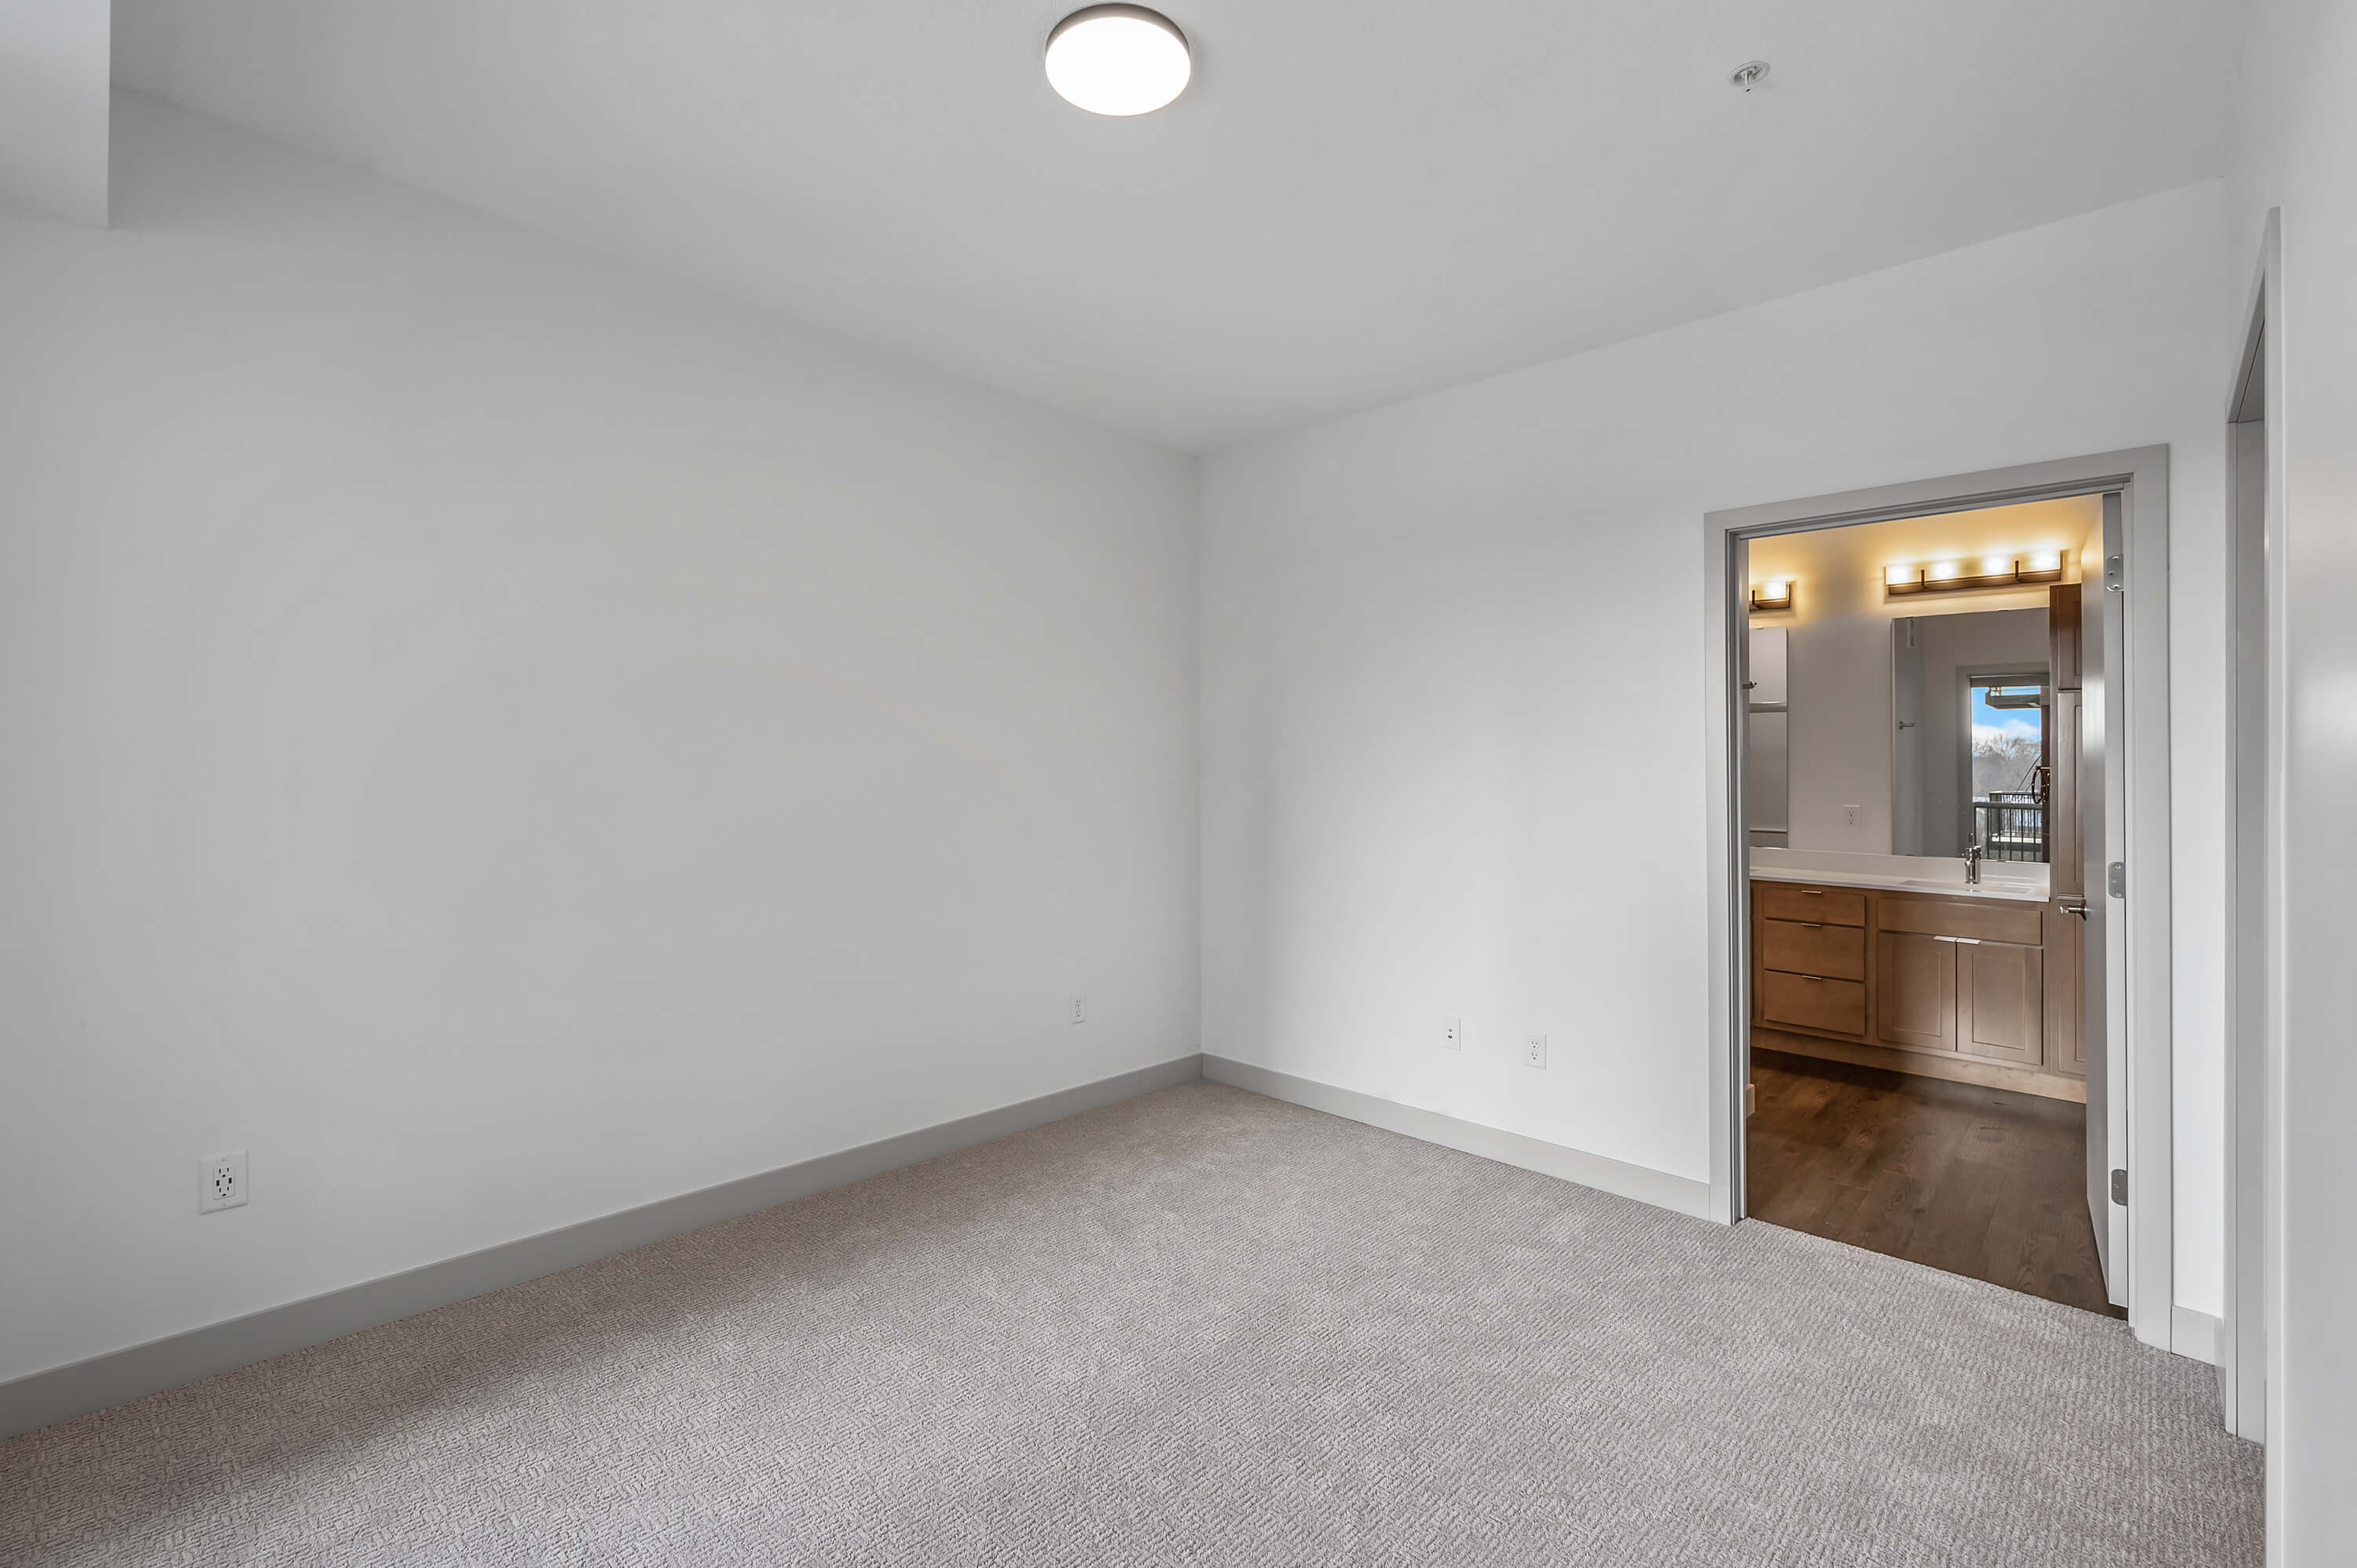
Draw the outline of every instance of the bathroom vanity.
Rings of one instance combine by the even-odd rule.
[[[1749,866],[1752,1024],[1777,1036],[1759,1042],[1775,1048],[2084,1101],[2079,921],[2049,894],[2046,865],[2007,862],[1988,867],[1976,886],[1955,860],[1753,849]]]

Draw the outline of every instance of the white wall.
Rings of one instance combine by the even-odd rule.
[[[1895,609],[1881,606],[1864,613],[1802,615],[1789,620],[1789,837],[1785,846],[1801,851],[1891,854],[1900,806],[1896,794],[1892,690],[1892,623],[1910,607],[1904,601]],[[1923,664],[1924,713],[1920,747],[1928,771],[1932,813],[1922,847],[1904,853],[1950,856],[1961,853],[1957,796],[1963,722],[1955,683],[1963,668],[2044,667],[2049,658],[2043,609],[1988,609],[1975,603],[1917,615],[1932,652]],[[1846,825],[1843,808],[1858,807],[1858,825]]]
[[[2267,414],[2285,433],[2289,724],[2287,727],[2287,1050],[2281,1085],[2281,1228],[2266,1243],[2283,1271],[2276,1338],[2284,1375],[2268,1382],[2270,1562],[2290,1565],[2344,1561],[2357,1527],[2357,1338],[2349,1329],[2357,1293],[2357,1139],[2350,1133],[2357,1075],[2349,1020],[2357,1015],[2357,973],[2347,958],[2356,914],[2349,879],[2357,854],[2357,8],[2330,0],[2257,0],[2251,11],[2222,303],[2209,312],[2223,353],[2240,345],[2266,209],[2282,209],[2283,291],[2269,317],[2284,355],[2286,395]]]
[[[112,0],[0,0],[0,201],[12,199],[93,227],[106,224],[109,206],[109,106],[112,52]]]
[[[0,1221],[0,1377],[18,1374],[1195,1051],[1195,498],[1192,460],[783,326],[368,177],[128,98],[113,232],[0,210],[0,1137],[18,1186]],[[199,1219],[196,1159],[250,1150],[251,1207]],[[1084,1027],[1062,1021],[1072,993],[1091,998]]]
[[[1867,616],[1839,615],[1802,619],[1791,628],[1789,698],[1791,747],[1788,848],[1888,854],[1891,844],[1891,768],[1889,639],[1889,620]],[[1859,826],[1845,825],[1842,807],[1859,807]]]
[[[2183,583],[2214,583],[2222,551],[2218,299],[2222,188],[2213,181],[1220,455],[1205,466],[1203,564],[1203,1015],[1205,1049],[1699,1180],[1707,1178],[1701,517],[1711,510],[2162,442],[2172,446],[2173,555]],[[2179,1300],[2218,1310],[2219,760],[2214,748],[2179,751],[2176,1019],[2178,1093],[2197,1112],[2179,1145]],[[2214,715],[2221,690],[2222,609],[2214,595],[2189,592],[2173,607],[2178,712]],[[1523,1029],[1551,1033],[1550,1069],[1521,1067],[1512,1047]],[[1464,1054],[1437,1048],[1441,1018],[1467,1017]]]
[[[1775,571],[1790,573],[1803,583],[1792,610],[1753,615],[1750,626],[1788,628],[1792,660],[1791,832],[1785,847],[1812,851],[1888,854],[1900,839],[1904,810],[1895,775],[1904,768],[1893,719],[1891,620],[1906,617],[1931,618],[2026,608],[2042,610],[2049,594],[2043,585],[1892,599],[1883,589],[1881,553],[1863,541],[1889,541],[1889,523],[1777,538],[1772,555]],[[1858,806],[1858,825],[1847,825],[1842,809]],[[1765,569],[1755,555],[1750,575],[1756,581]],[[1954,854],[1944,846],[1919,853]],[[1921,736],[1905,737],[1921,751]],[[1902,556],[1914,544],[1896,545]]]

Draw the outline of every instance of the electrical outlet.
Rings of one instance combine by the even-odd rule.
[[[1463,1047],[1463,1027],[1461,1018],[1452,1017],[1444,1021],[1441,1043],[1444,1049],[1461,1051]]]
[[[1087,1018],[1087,997],[1082,994],[1076,994],[1071,998],[1068,1018],[1068,1024],[1078,1025],[1084,1023]]]
[[[204,1158],[199,1163],[199,1212],[203,1213],[245,1206],[248,1201],[247,1155],[243,1150]]]
[[[1841,807],[1843,817],[1843,825],[1846,828],[1854,829],[1861,826],[1862,811],[1861,806],[1855,804],[1846,804]]]
[[[1532,1034],[1525,1036],[1525,1061],[1530,1067],[1542,1069],[1547,1068],[1548,1053],[1547,1036],[1543,1034]]]

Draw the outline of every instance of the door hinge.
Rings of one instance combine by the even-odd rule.
[[[2107,869],[2107,885],[2109,896],[2115,898],[2125,898],[2125,862],[2111,862]]]
[[[2125,1168],[2114,1168],[2110,1176],[2110,1188],[2111,1199],[2114,1204],[2124,1207],[2127,1206],[2127,1174]]]
[[[2105,558],[2104,583],[2105,591],[2115,593],[2125,593],[2125,585],[2122,555],[2113,554]]]

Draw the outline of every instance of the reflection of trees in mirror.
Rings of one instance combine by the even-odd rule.
[[[1972,682],[1970,707],[1970,785],[1975,833],[1989,859],[2042,860],[2047,857],[2041,718],[2047,693],[2043,683],[2018,679],[1975,679]]]
[[[2036,737],[2007,734],[1987,737],[1975,734],[1972,753],[1972,779],[1974,798],[1984,800],[2036,793],[2036,768],[2043,757]]]

